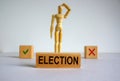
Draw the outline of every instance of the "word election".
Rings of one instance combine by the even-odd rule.
[[[60,55],[62,56],[50,56],[47,58],[46,56],[39,56],[39,64],[78,64],[78,57],[64,56]],[[48,62],[47,60],[48,59]]]
[[[56,53],[48,53],[50,54],[46,53],[37,53],[36,56],[36,67],[40,67],[43,68],[41,67],[48,68],[60,68],[58,67],[62,68],[60,67],[66,68],[64,67],[68,68],[66,67],[71,68],[69,67],[74,68],[79,68],[80,66],[80,58],[81,60],[80,55],[79,53],[73,53],[75,54],[71,53],[58,53],[60,54]]]

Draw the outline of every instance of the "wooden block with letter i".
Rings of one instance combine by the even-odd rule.
[[[26,58],[30,59],[33,58],[34,51],[33,50],[33,46],[31,45],[20,45],[19,50],[19,57],[22,58]]]
[[[97,59],[98,57],[98,47],[96,46],[85,46],[84,51],[85,49],[85,58],[92,59]]]

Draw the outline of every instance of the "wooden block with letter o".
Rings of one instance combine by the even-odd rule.
[[[98,47],[96,46],[85,46],[84,51],[85,49],[85,58],[92,59],[97,59],[98,57]]]
[[[30,59],[33,58],[34,51],[33,50],[33,46],[31,45],[20,45],[19,50],[19,57],[22,58],[26,58]]]
[[[40,52],[41,53],[37,53],[36,56],[36,67],[39,68],[80,68],[81,64],[81,57],[80,53],[54,53]]]

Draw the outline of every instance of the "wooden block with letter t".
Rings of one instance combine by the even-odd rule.
[[[34,51],[33,50],[33,46],[31,45],[20,45],[19,50],[19,57],[22,58],[26,58],[30,59],[33,58]]]
[[[85,49],[85,58],[92,59],[97,59],[98,57],[98,47],[96,46],[85,46],[84,51]]]

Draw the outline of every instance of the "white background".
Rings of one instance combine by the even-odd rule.
[[[49,52],[54,51],[54,37],[51,41],[49,34],[49,30],[51,22],[51,15],[57,13],[57,6],[63,3],[64,2],[68,4],[71,8],[71,12],[67,19],[64,20],[63,25],[63,49],[62,47],[63,52],[83,52],[84,50],[84,46],[87,45],[97,45],[99,48],[99,52],[108,52],[106,53],[112,52],[116,53],[120,52],[120,23],[120,0],[0,0],[0,52],[18,52],[19,50],[19,45],[23,44],[28,45],[26,44],[32,45],[35,47],[35,51],[45,51],[43,52],[51,51]]]

